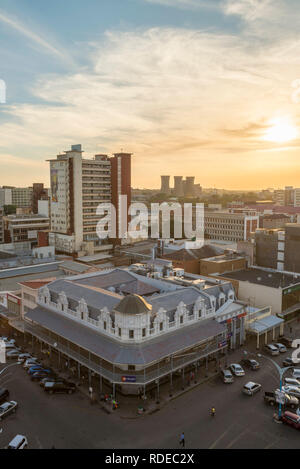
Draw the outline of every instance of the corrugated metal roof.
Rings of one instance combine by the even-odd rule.
[[[108,361],[117,365],[148,365],[170,355],[194,346],[226,331],[226,327],[213,319],[203,320],[175,331],[164,334],[141,344],[125,344],[109,338],[87,326],[76,321],[68,318],[63,315],[40,307],[30,311],[26,314],[26,318],[43,327],[100,357]]]

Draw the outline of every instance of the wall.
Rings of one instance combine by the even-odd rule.
[[[199,261],[200,265],[200,275],[208,275],[216,273],[221,274],[232,271],[242,270],[246,268],[246,259],[238,259],[226,260],[217,262],[207,259],[203,259]]]

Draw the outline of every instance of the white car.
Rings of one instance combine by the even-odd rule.
[[[21,364],[25,362],[27,361],[25,360],[32,359],[37,360],[37,359],[33,357],[28,353],[21,353],[20,355],[19,353],[18,359],[18,363]]]
[[[28,441],[26,437],[27,436],[19,435],[18,435],[13,438],[13,439],[9,444],[7,448],[8,449],[25,449],[28,445]]]
[[[287,350],[286,346],[280,343],[274,343],[273,345],[278,349],[280,353],[285,353]]]
[[[262,389],[262,388],[261,384],[253,382],[252,383],[251,381],[244,385],[242,391],[243,393],[251,396]]]
[[[286,385],[282,387],[282,391],[283,391],[288,394],[295,397],[300,398],[300,387],[288,385]]]
[[[17,402],[13,401],[8,401],[10,402],[5,402],[4,404],[0,405],[0,420],[1,420],[10,414],[15,412],[18,405]]]
[[[243,376],[245,375],[245,371],[244,370],[241,366],[242,365],[236,364],[231,364],[229,368],[235,376]]]
[[[28,369],[33,366],[36,365],[38,365],[38,360],[33,358],[32,358],[25,360],[24,366],[23,364],[24,369]]]
[[[286,378],[284,379],[285,385],[288,385],[293,386],[300,387],[300,381],[294,378]]]

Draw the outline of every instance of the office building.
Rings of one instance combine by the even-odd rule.
[[[285,225],[284,229],[276,229],[272,230],[262,229],[257,230],[252,235],[252,240],[254,247],[254,264],[258,266],[270,268],[282,271],[300,273],[300,224],[293,224],[289,223]]]
[[[37,215],[9,215],[3,217],[4,227],[4,243],[14,245],[19,243],[23,243],[28,245],[32,249],[38,245],[38,235],[39,231],[49,230],[50,226],[50,222],[49,218]]]
[[[211,239],[235,242],[249,240],[251,232],[255,231],[259,226],[259,217],[254,215],[248,215],[243,213],[211,212],[205,211],[204,218],[204,235],[206,239]]]
[[[4,228],[3,219],[4,213],[3,206],[2,208],[0,204],[0,244],[4,243]]]

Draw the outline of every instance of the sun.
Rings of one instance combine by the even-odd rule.
[[[289,142],[296,139],[299,135],[297,127],[293,124],[289,118],[284,118],[275,118],[270,121],[270,127],[268,128],[263,136],[263,140],[279,143]]]

